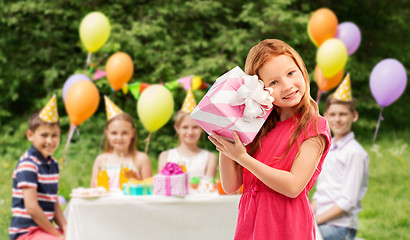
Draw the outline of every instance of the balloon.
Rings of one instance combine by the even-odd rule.
[[[100,99],[98,90],[96,86],[92,82],[86,81],[79,81],[72,86],[69,90],[66,97],[65,105],[67,113],[71,122],[76,126],[80,125],[84,121],[93,115],[97,109]]]
[[[134,67],[133,62],[130,56],[126,53],[122,52],[118,52],[110,56],[110,57],[107,61],[106,66],[106,70],[105,68],[107,78],[111,86],[115,91],[118,90],[126,83],[131,79],[134,71]]]
[[[312,42],[319,46],[328,39],[333,38],[337,31],[338,21],[336,16],[330,9],[324,8],[320,8],[313,13],[309,20],[308,25],[308,33],[311,37]]]
[[[347,61],[347,57],[348,57],[346,48],[342,41],[337,39],[333,38],[326,41],[318,48],[317,55],[317,63],[322,71],[323,75],[327,78],[332,77],[341,71],[344,67]]]
[[[398,60],[394,59],[384,59],[377,64],[373,69],[370,76],[370,89],[373,95],[377,102],[380,106],[385,107],[389,105],[399,98],[403,93],[405,89],[407,82],[407,78],[406,71],[404,67]]]
[[[137,112],[140,119],[144,127],[151,133],[156,131],[168,122],[168,121],[172,115],[174,108],[174,100],[172,95],[168,89],[161,85],[151,85],[143,91],[140,96],[137,106]]]
[[[307,32],[310,39],[317,48],[318,46],[318,45],[314,38],[313,37],[310,31],[309,27],[308,26]]]
[[[83,74],[73,74],[75,75],[71,75],[65,82],[63,86],[63,100],[65,103],[65,99],[68,91],[71,87],[74,84],[79,81],[91,81],[88,76],[87,76]]]
[[[336,38],[342,41],[345,45],[347,49],[348,55],[352,55],[358,48],[360,44],[361,40],[361,33],[359,28],[354,23],[350,22],[344,22],[340,24],[339,23],[335,37]]]
[[[191,82],[191,86],[192,90],[196,90],[200,88],[202,84],[202,80],[200,76],[194,75],[196,76],[192,77]]]
[[[344,69],[343,68],[340,72],[333,76],[329,78],[327,78],[323,75],[321,70],[317,64],[314,71],[314,77],[319,89],[323,92],[329,91],[339,85],[339,84],[343,78],[344,73]]]
[[[105,44],[109,37],[110,33],[110,25],[109,21],[105,15],[99,12],[91,12],[82,19],[79,30],[81,40],[86,49],[91,53],[95,52]]]
[[[65,198],[63,196],[59,195],[58,196],[58,200],[60,205],[64,205],[68,203],[67,202]]]

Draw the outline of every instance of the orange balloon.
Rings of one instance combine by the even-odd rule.
[[[99,92],[96,86],[92,82],[88,81],[79,81],[70,87],[69,91],[67,92],[65,104],[66,110],[70,120],[76,127],[93,115],[97,109],[100,101]]]
[[[319,46],[328,39],[332,38],[336,35],[338,23],[338,20],[336,16],[330,9],[324,8],[320,8],[313,13],[309,20],[308,25],[308,32],[312,40],[315,45]]]
[[[105,70],[107,78],[112,88],[116,91],[118,90],[131,79],[134,71],[134,67],[133,62],[130,56],[126,53],[122,52],[118,52],[110,56],[106,64],[106,68]]]
[[[330,90],[334,88],[339,85],[339,84],[343,78],[344,74],[344,70],[343,68],[340,72],[333,76],[329,78],[327,78],[323,75],[321,70],[318,65],[316,65],[314,73],[314,77],[317,84],[319,88],[322,92],[325,92]]]

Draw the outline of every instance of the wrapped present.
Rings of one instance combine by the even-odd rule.
[[[184,196],[188,194],[188,183],[187,174],[183,172],[180,166],[176,163],[168,162],[161,171],[160,173],[154,176],[153,185],[154,193],[155,195],[176,196]]]
[[[264,90],[264,84],[256,75],[252,76],[247,75],[237,66],[217,79],[209,90],[190,115],[210,136],[213,131],[231,141],[233,141],[233,131],[237,132],[243,144],[246,145],[252,142],[272,110],[273,105],[272,103],[274,99],[270,95],[268,91]]]
[[[126,195],[137,196],[146,195],[150,195],[152,194],[153,184],[153,180],[152,178],[148,178],[141,181],[131,179],[126,183],[123,184],[123,194]]]

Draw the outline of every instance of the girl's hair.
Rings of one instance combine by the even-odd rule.
[[[128,148],[128,154],[133,157],[134,157],[137,151],[136,145],[137,141],[137,134],[135,125],[132,118],[129,114],[125,113],[121,113],[112,118],[106,122],[105,131],[107,131],[109,125],[113,122],[117,120],[122,120],[126,121],[130,123],[134,131],[134,136],[131,140],[130,144]],[[104,152],[111,152],[113,151],[113,147],[110,145],[108,140],[106,136],[105,139],[104,148]]]
[[[180,110],[180,111],[177,112],[174,117],[174,125],[175,127],[179,127],[182,122],[182,121],[186,116],[190,116],[190,113],[186,112]]]
[[[262,41],[253,47],[251,49],[248,54],[245,65],[245,72],[249,75],[256,75],[260,78],[258,70],[262,67],[262,65],[274,57],[285,55],[291,57],[301,72],[305,82],[306,90],[299,104],[292,108],[294,108],[296,114],[300,114],[300,119],[296,129],[292,135],[285,155],[288,153],[291,147],[295,142],[303,130],[307,129],[312,118],[316,118],[316,131],[317,129],[317,125],[318,107],[316,103],[310,95],[310,88],[308,72],[304,63],[301,57],[293,48],[283,41],[275,39],[267,39]],[[270,130],[274,128],[277,122],[280,121],[280,116],[276,109],[274,108],[264,124],[253,141],[250,145],[248,152],[251,155],[255,153],[260,145],[263,136],[267,134]]]

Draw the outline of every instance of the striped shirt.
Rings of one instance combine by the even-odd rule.
[[[50,221],[53,220],[55,212],[55,203],[58,197],[57,192],[58,192],[59,170],[58,163],[54,158],[50,156],[46,158],[32,145],[30,149],[21,157],[13,173],[12,204],[12,216],[11,225],[9,229],[10,239],[16,239],[26,233],[39,227],[36,224],[25,208],[23,196],[23,188],[37,188],[37,198],[39,205]]]

